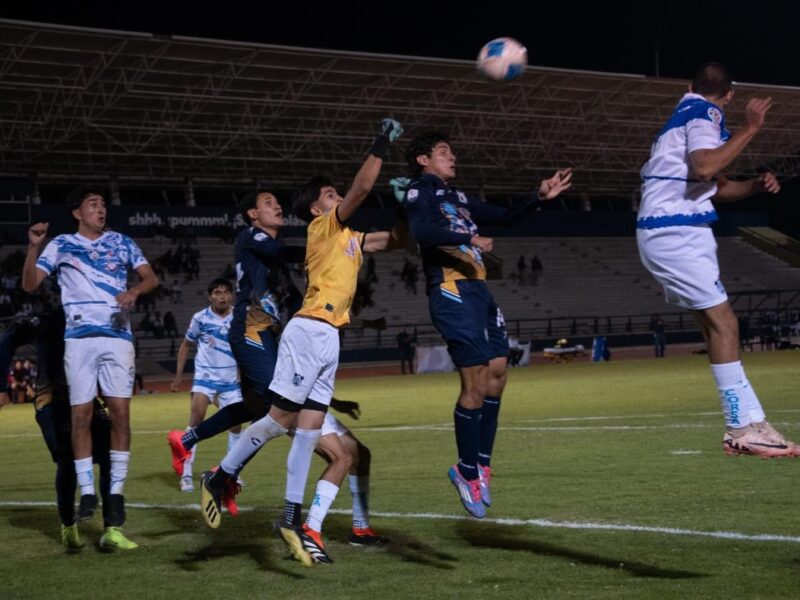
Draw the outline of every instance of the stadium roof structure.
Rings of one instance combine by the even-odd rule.
[[[622,74],[529,67],[518,79],[504,84],[483,79],[469,61],[320,50],[0,20],[0,172],[37,174],[41,181],[58,182],[116,176],[120,182],[178,182],[191,177],[196,184],[243,183],[257,178],[278,188],[293,187],[320,172],[351,178],[382,117],[391,116],[403,121],[407,138],[427,127],[449,131],[458,157],[459,186],[491,193],[524,193],[557,167],[573,166],[576,170],[574,194],[630,196],[639,186],[639,172],[654,139],[688,82]],[[771,95],[775,101],[764,129],[735,167],[748,174],[767,164],[785,177],[799,172],[800,88],[739,84],[738,96]],[[402,154],[396,150],[384,172],[388,177],[406,173]],[[744,101],[738,101],[728,113],[728,123],[742,124]]]

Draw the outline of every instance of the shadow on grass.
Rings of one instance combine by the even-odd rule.
[[[61,524],[56,508],[38,507],[34,508],[6,509],[8,513],[7,522],[11,527],[28,530],[42,535],[52,540],[54,544],[61,546]],[[87,545],[96,545],[103,533],[102,523],[87,522],[80,525],[80,536]],[[76,550],[64,550],[68,554],[73,554],[79,552]]]
[[[455,569],[454,563],[458,560],[455,556],[438,550],[432,546],[422,542],[418,539],[394,529],[387,529],[377,526],[379,534],[388,538],[390,542],[385,545],[359,548],[365,552],[383,552],[396,557],[404,561],[440,569]],[[351,532],[351,524],[348,518],[335,517],[326,519],[326,536],[346,544]]]
[[[145,483],[155,483],[155,484],[177,490],[178,489],[179,479],[172,469],[167,470],[161,470],[157,472],[138,476],[134,478],[136,481],[140,481]],[[187,496],[191,495],[194,499],[194,495],[188,494]]]
[[[287,576],[294,579],[303,579],[304,576],[280,566],[276,561],[284,559],[273,556],[272,550],[275,543],[280,543],[275,539],[269,519],[265,516],[263,523],[254,524],[251,514],[249,519],[233,518],[224,513],[222,526],[216,530],[209,530],[201,521],[198,525],[197,515],[183,511],[167,511],[166,515],[179,533],[204,534],[204,539],[210,538],[210,542],[203,544],[199,548],[185,549],[182,556],[173,560],[176,566],[185,572],[197,572],[210,561],[238,556],[248,558],[254,562],[260,570]],[[286,560],[292,561],[287,552]]]
[[[528,552],[539,555],[559,557],[591,566],[595,566],[624,571],[636,577],[647,577],[665,579],[686,579],[707,577],[708,574],[688,571],[664,569],[643,563],[623,560],[589,553],[527,538],[528,531],[507,526],[484,523],[458,522],[457,533],[472,546],[506,550]]]

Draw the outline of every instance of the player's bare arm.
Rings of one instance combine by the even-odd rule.
[[[176,372],[174,380],[170,383],[170,391],[175,392],[179,391],[180,384],[182,379],[186,361],[187,361],[190,347],[193,344],[188,340],[185,337],[178,351],[176,363]]]
[[[723,176],[718,177],[717,185],[718,187],[717,192],[712,199],[715,203],[737,201],[746,198],[755,194],[764,193],[777,194],[781,188],[780,183],[775,175],[769,171],[753,179],[742,181],[732,181]]]
[[[753,98],[747,104],[745,113],[746,121],[746,126],[733,135],[727,142],[718,148],[697,150],[689,155],[693,173],[702,181],[709,181],[730,165],[742,152],[763,126],[766,114],[772,105],[772,99],[768,98]]]
[[[21,284],[24,291],[30,293],[34,291],[39,287],[46,276],[45,272],[36,268],[36,261],[38,257],[40,249],[46,237],[49,226],[48,222],[40,222],[31,226],[28,231],[28,238],[29,242],[24,263]]]

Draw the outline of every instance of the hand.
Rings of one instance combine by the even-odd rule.
[[[542,180],[538,193],[538,197],[542,200],[552,200],[562,192],[571,187],[572,168],[566,168],[568,169],[558,170],[551,178]]]
[[[42,244],[46,236],[49,226],[49,222],[40,222],[31,226],[28,231],[28,239],[31,246],[37,247]]]
[[[754,98],[749,101],[745,110],[745,116],[748,127],[754,130],[759,130],[764,124],[766,114],[772,105],[772,100],[770,96],[766,98]]]
[[[402,125],[397,120],[389,118],[385,118],[381,121],[380,128],[380,134],[387,136],[390,142],[395,142],[403,132]]]
[[[407,189],[411,181],[408,177],[397,177],[390,180],[389,183],[392,188],[395,199],[398,203],[403,204],[405,200]]]
[[[341,400],[334,398],[331,401],[331,407],[337,411],[346,414],[356,420],[358,420],[361,413],[359,403],[352,401]]]
[[[173,392],[178,392],[180,387],[181,382],[181,378],[177,378],[171,382],[170,387],[170,391]]]
[[[493,240],[494,239],[482,236],[476,235],[470,239],[470,245],[478,247],[485,252],[491,252],[493,249]]]
[[[132,289],[130,289],[116,296],[116,300],[119,306],[124,310],[128,310],[134,307],[135,302],[138,297],[139,293]]]
[[[780,191],[781,188],[780,183],[775,175],[770,172],[764,172],[757,179],[757,185],[760,191],[776,194]]]

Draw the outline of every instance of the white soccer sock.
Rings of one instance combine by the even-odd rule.
[[[352,525],[354,529],[364,529],[369,528],[369,509],[368,505],[369,487],[369,476],[365,476],[349,475],[349,485],[352,496]]]
[[[198,445],[196,443],[191,449],[189,455],[183,464],[183,468],[182,477],[193,477],[193,465],[196,455]]]
[[[227,473],[234,474],[242,464],[253,455],[265,444],[272,439],[286,434],[287,430],[267,414],[266,416],[251,424],[246,431],[221,462],[220,467]]]
[[[295,433],[287,460],[287,478],[285,499],[290,502],[303,504],[304,491],[314,450],[321,434],[321,429],[309,430],[297,428]]]
[[[75,469],[78,483],[80,487],[81,495],[95,495],[93,464],[92,457],[88,457],[86,458],[74,460]]]
[[[130,451],[120,451],[112,450],[109,452],[110,458],[110,473],[111,479],[110,494],[123,494],[124,485],[127,477],[130,455]]]
[[[238,441],[241,437],[242,433],[235,433],[228,431],[228,440],[227,451],[230,452],[233,447]]]
[[[323,522],[329,510],[339,491],[339,487],[332,483],[321,479],[317,484],[316,493],[306,519],[306,525],[310,528],[316,531],[321,531]]]
[[[727,427],[732,428],[743,428],[753,422],[763,421],[765,417],[759,401],[745,375],[740,361],[722,364],[711,364],[711,369],[717,384],[721,404]]]

